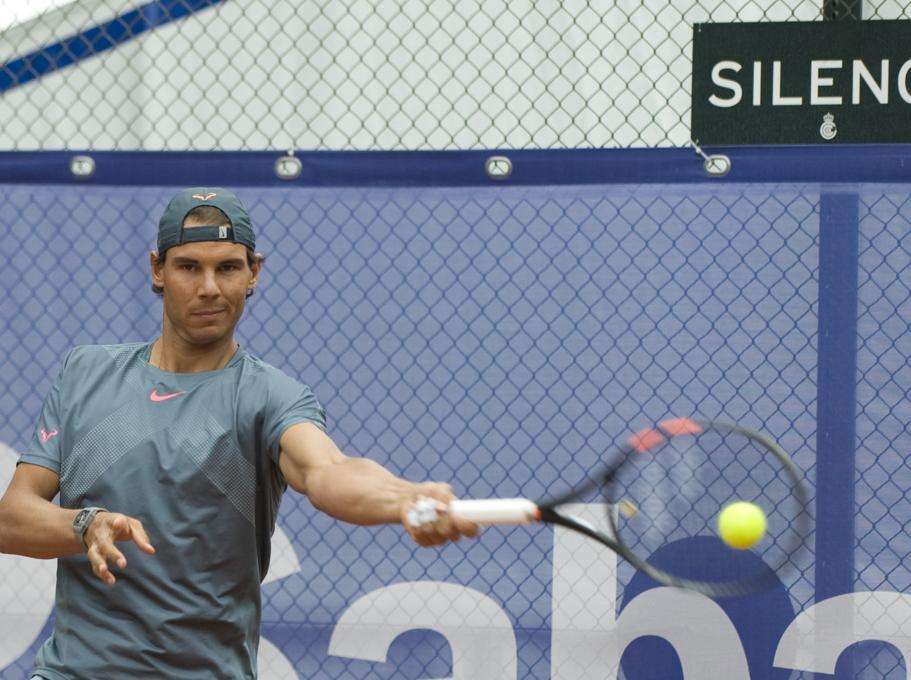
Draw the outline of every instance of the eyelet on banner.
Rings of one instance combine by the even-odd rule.
[[[286,155],[282,156],[276,160],[274,167],[274,172],[279,179],[290,181],[298,178],[302,172],[302,163],[294,154],[294,150],[289,150]]]
[[[79,155],[71,158],[69,164],[70,171],[73,176],[79,178],[87,178],[94,175],[96,168],[95,160],[91,157],[86,155]]]
[[[485,172],[490,179],[497,180],[503,180],[507,179],[511,176],[513,168],[511,160],[505,156],[491,156],[485,162]]]

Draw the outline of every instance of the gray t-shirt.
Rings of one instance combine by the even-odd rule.
[[[60,475],[60,506],[70,508],[100,506],[141,519],[157,552],[147,556],[129,542],[117,543],[129,563],[112,588],[95,577],[84,553],[58,559],[55,630],[38,653],[34,672],[50,680],[98,680],[116,678],[255,679],[261,612],[260,584],[268,569],[270,541],[285,483],[278,466],[281,435],[294,423],[311,422],[325,430],[325,414],[310,389],[240,349],[222,370],[199,373],[168,373],[149,365],[150,343],[81,347],[71,350],[48,395],[31,446],[19,461],[42,466]]]

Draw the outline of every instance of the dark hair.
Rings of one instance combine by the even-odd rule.
[[[214,226],[229,225],[233,226],[230,219],[221,209],[214,206],[206,205],[202,205],[193,208],[186,213],[181,224],[186,225],[187,221],[192,218],[192,220],[200,225],[210,225]]]

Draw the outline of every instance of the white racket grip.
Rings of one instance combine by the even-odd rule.
[[[538,508],[532,501],[522,498],[510,498],[508,499],[492,499],[456,500],[450,503],[450,513],[454,516],[473,522],[486,525],[499,524],[509,525],[524,524],[536,521],[538,517]]]

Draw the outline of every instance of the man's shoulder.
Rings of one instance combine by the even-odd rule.
[[[256,356],[246,353],[243,358],[244,368],[243,373],[248,386],[253,385],[267,393],[282,395],[308,393],[312,393],[312,388],[294,376]]]
[[[274,427],[275,445],[286,427],[297,422],[312,422],[325,431],[325,412],[311,387],[283,370],[255,356],[247,354],[243,357],[243,370],[244,378],[240,386],[241,399],[239,400],[245,407],[268,416]]]
[[[246,352],[242,359],[244,366],[244,371],[250,378],[267,383],[276,383],[280,384],[295,383],[300,382],[284,371],[256,356]]]
[[[94,365],[112,363],[122,365],[142,352],[149,343],[139,342],[132,343],[78,345],[73,347],[66,356],[64,366],[68,367],[72,365],[84,366],[88,364]]]

